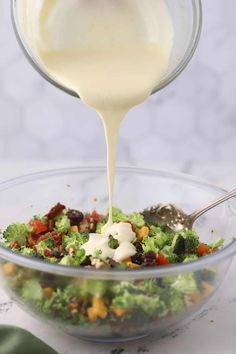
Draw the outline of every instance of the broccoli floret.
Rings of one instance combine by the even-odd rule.
[[[65,298],[64,293],[59,289],[58,289],[54,292],[50,298],[45,300],[42,307],[42,310],[45,314],[54,316],[62,319],[66,319],[69,317],[68,304],[68,298]]]
[[[165,257],[166,258],[168,259],[169,263],[177,263],[178,261],[178,256],[174,253],[173,252],[173,248],[170,246],[165,246],[161,251],[161,252]]]
[[[179,292],[188,294],[191,293],[198,291],[197,283],[195,278],[194,273],[184,273],[178,275],[175,281],[171,286],[173,288],[177,291]]]
[[[115,239],[111,234],[109,237],[108,246],[113,249],[115,249],[119,247],[119,243],[117,239]]]
[[[97,297],[102,297],[107,291],[109,284],[109,282],[108,281],[96,280],[87,280],[83,282],[80,287],[80,294],[83,296],[93,295]]]
[[[97,225],[96,226],[96,233],[102,233],[102,229],[104,225],[105,225],[107,221],[105,219],[100,221],[99,221]]]
[[[24,300],[31,302],[36,302],[42,300],[43,296],[42,288],[38,280],[36,279],[29,279],[31,280],[26,280],[23,285],[21,290],[21,294]]]
[[[145,237],[142,242],[143,249],[145,253],[152,251],[156,253],[157,253],[164,248],[164,247],[169,245],[172,241],[173,236],[169,233],[166,233],[161,230],[161,228],[155,226],[151,226],[149,236]]]
[[[64,235],[63,238],[63,244],[66,250],[68,250],[71,248],[75,249],[79,249],[83,244],[87,242],[89,238],[88,234],[81,234],[77,232],[69,232],[68,235]]]
[[[84,261],[86,257],[85,250],[81,249],[77,251],[76,250],[75,256],[73,256],[67,255],[63,257],[59,263],[63,265],[78,266]]]
[[[24,246],[26,244],[26,240],[27,238],[33,230],[33,229],[30,225],[26,224],[16,223],[15,224],[9,225],[6,230],[5,230],[3,235],[6,241],[6,242],[17,241],[20,246]]]
[[[75,259],[76,265],[81,265],[79,264],[83,263],[86,258],[86,253],[84,249],[80,249],[76,251],[75,255]]]
[[[208,244],[208,247],[212,249],[217,248],[219,248],[223,246],[224,244],[224,238],[222,237],[220,238],[217,239],[217,240],[210,244]]]
[[[174,233],[172,232],[163,231],[162,228],[155,226],[152,225],[150,228],[149,236],[151,237],[155,237],[158,239],[159,247],[161,250],[164,246],[169,245],[167,246],[171,245],[174,235]]]
[[[195,254],[190,254],[188,255],[183,259],[183,263],[191,262],[197,260],[198,260],[198,256]]]
[[[71,255],[67,255],[63,257],[59,263],[63,265],[66,265],[75,266],[75,261],[74,257],[70,256]]]
[[[155,237],[145,237],[142,242],[142,246],[144,253],[147,253],[151,251],[157,253],[159,252],[159,246],[158,246],[159,244]]]
[[[180,255],[185,253],[185,239],[182,235],[178,235],[178,233],[174,238],[172,242],[172,245],[173,251],[176,255]]]
[[[53,239],[49,236],[49,237],[41,241],[36,245],[37,253],[43,256],[45,256],[45,250],[48,249],[53,250],[55,246],[54,243]]]
[[[153,296],[149,296],[141,293],[139,294],[134,294],[126,290],[122,293],[117,296],[114,297],[112,303],[113,306],[127,309],[130,311],[142,311],[146,314],[150,316],[155,316],[158,314],[159,317],[162,317],[166,315],[168,311],[165,305],[164,301],[162,301],[158,295]]]
[[[169,290],[168,291],[169,298],[168,303],[168,307],[170,311],[177,314],[183,312],[183,311],[185,307],[184,299],[182,294],[173,289],[171,289]]]
[[[25,256],[34,256],[35,254],[34,250],[31,248],[27,247],[23,247],[21,250],[21,254]]]
[[[185,250],[186,252],[191,254],[196,253],[196,250],[199,244],[199,237],[195,231],[193,230],[186,230],[181,233],[181,234],[185,239]]]
[[[70,220],[66,214],[66,209],[64,209],[60,215],[55,218],[55,227],[56,231],[60,232],[61,233],[65,233],[69,231],[71,224],[70,225]]]
[[[131,214],[128,217],[129,221],[135,226],[139,228],[143,227],[145,225],[145,221],[143,215],[139,213],[135,212]]]
[[[113,222],[115,222],[119,221],[124,222],[129,220],[127,215],[124,214],[121,209],[114,207],[112,209]]]
[[[123,281],[111,287],[111,291],[113,295],[112,306],[119,307],[127,309],[130,311],[141,311],[148,315],[152,315],[154,316],[158,314],[159,318],[167,314],[168,310],[164,302],[161,298],[160,294],[162,290],[157,284],[156,280],[149,280],[136,283],[128,281]]]

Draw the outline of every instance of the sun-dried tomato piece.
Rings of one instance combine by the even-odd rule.
[[[48,248],[45,248],[44,252],[44,256],[47,257],[54,257],[53,252],[53,251]]]
[[[52,237],[54,242],[56,246],[60,246],[62,243],[62,234],[58,232],[54,231],[50,233],[51,237]]]
[[[53,219],[59,215],[61,214],[61,213],[65,208],[65,206],[59,203],[57,203],[49,212],[49,213],[45,215],[49,218],[47,219]]]
[[[49,238],[51,234],[50,233],[46,233],[48,234],[45,234],[39,237],[38,238],[35,243],[36,244],[37,244],[42,241],[48,238],[48,236]]]
[[[30,224],[34,229],[33,233],[37,235],[42,234],[40,233],[44,233],[48,231],[48,225],[44,224],[42,221],[38,220],[32,220],[31,219]]]
[[[27,247],[34,247],[38,242],[38,237],[39,239],[38,235],[32,234],[27,237],[27,241],[26,243]]]
[[[20,249],[20,245],[19,245],[18,241],[14,240],[10,242],[10,248],[13,249]]]

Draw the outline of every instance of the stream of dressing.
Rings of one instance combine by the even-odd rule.
[[[109,200],[109,219],[103,233],[112,226],[112,205],[115,174],[115,163],[116,149],[120,125],[125,115],[131,108],[144,101],[161,81],[167,70],[173,42],[173,28],[171,18],[165,0],[33,0],[19,0],[20,24],[26,36],[27,43],[45,71],[60,84],[76,92],[82,101],[97,111],[103,122],[106,137],[107,149],[107,165]]]

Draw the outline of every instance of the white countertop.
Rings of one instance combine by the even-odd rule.
[[[157,340],[154,337],[135,342],[118,344],[93,344],[82,341],[64,334],[46,325],[26,314],[17,306],[0,290],[0,323],[18,325],[30,331],[50,345],[61,354],[139,354],[143,353],[154,354],[197,354],[201,353],[208,354],[212,353],[217,354],[236,354],[236,286],[235,282],[236,264],[236,259],[235,259],[221,287],[211,302],[196,315],[189,323],[182,325],[177,329],[164,338]],[[227,188],[232,187],[236,185],[236,168],[232,165],[228,164],[224,166],[210,165],[196,165],[188,164],[176,166],[170,165],[160,166],[166,169],[186,172],[197,175],[206,179],[211,182]],[[41,162],[12,162],[0,161],[0,181],[20,174],[68,165],[76,165],[72,163],[62,163],[58,162],[57,164]]]

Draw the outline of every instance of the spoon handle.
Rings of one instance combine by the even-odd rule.
[[[236,196],[236,188],[234,188],[234,189],[228,192],[221,197],[212,202],[203,208],[200,209],[192,213],[189,217],[194,221],[198,218],[203,214],[213,208],[227,200],[235,196]]]

